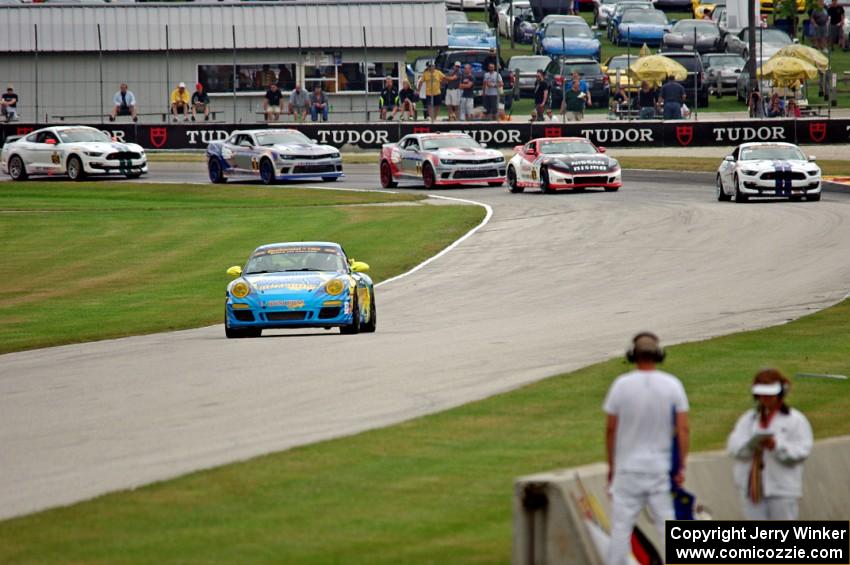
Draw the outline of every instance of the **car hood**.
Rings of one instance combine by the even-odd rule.
[[[566,37],[562,39],[561,37],[545,37],[543,40],[543,45],[546,46],[560,47],[563,45],[568,52],[576,48],[581,49],[595,49],[599,48],[600,44],[599,40],[592,38],[574,38]]]
[[[666,33],[669,29],[665,26],[660,24],[628,24],[624,23],[619,25],[619,31],[621,35],[628,33],[633,35],[654,34]]]
[[[665,40],[676,40],[688,44],[693,43],[694,38],[694,34],[687,34],[671,32],[665,34]],[[720,37],[716,35],[704,34],[697,33],[696,37],[697,43],[704,43],[702,42],[711,43],[716,42]]]
[[[283,154],[307,155],[311,156],[338,153],[337,149],[328,145],[302,144],[301,143],[294,143],[290,144],[277,144],[271,147],[273,150]]]
[[[63,147],[70,151],[79,150],[107,153],[112,152],[124,152],[129,151],[143,153],[143,148],[137,144],[112,142],[78,142],[68,144]]]
[[[488,159],[498,157],[502,157],[502,155],[499,151],[483,148],[443,148],[432,152],[433,155],[439,158],[444,158],[451,159],[455,158],[476,159]]]
[[[331,272],[318,272],[300,271],[285,273],[268,273],[242,276],[241,278],[249,282],[253,291],[263,297],[278,296],[293,296],[311,294],[322,290],[327,282],[334,278],[347,276],[341,273]],[[240,280],[236,279],[231,285]]]
[[[562,163],[568,166],[571,170],[585,172],[600,172],[607,171],[613,162],[611,158],[606,155],[600,154],[594,154],[581,153],[577,154],[548,154],[544,156],[544,161],[558,163]]]
[[[796,168],[806,168],[815,167],[816,165],[806,160],[744,160],[742,161],[738,161],[738,165],[743,169],[769,170],[773,170],[783,166],[790,166]]]

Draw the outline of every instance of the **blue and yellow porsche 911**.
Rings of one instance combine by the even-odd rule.
[[[260,337],[263,329],[300,328],[318,327],[328,329],[338,326],[342,334],[370,333],[376,330],[376,310],[373,281],[366,273],[369,269],[368,264],[349,259],[339,244],[326,242],[270,243],[254,250],[244,267],[234,266],[226,270],[229,275],[238,277],[227,286],[225,312],[225,333],[228,338]]]

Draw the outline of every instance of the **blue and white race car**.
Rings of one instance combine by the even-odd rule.
[[[265,185],[280,181],[320,178],[327,182],[334,181],[343,176],[342,160],[339,151],[332,146],[318,144],[297,130],[288,129],[235,130],[227,140],[211,142],[207,148],[207,157],[209,177],[212,183],[223,183],[235,177],[259,178]]]
[[[264,329],[306,328],[326,328],[339,327],[342,334],[370,333],[375,331],[377,322],[373,282],[366,273],[369,269],[368,264],[347,258],[340,244],[327,242],[299,242],[262,245],[253,251],[244,267],[234,266],[227,270],[228,274],[237,278],[227,286],[225,309],[225,333],[228,338],[259,337]]]
[[[817,201],[821,199],[821,170],[815,163],[815,157],[807,158],[797,146],[789,143],[771,142],[756,142],[740,144],[721,163],[716,174],[716,195],[718,200],[727,201],[733,198],[737,202],[746,202],[751,197],[782,197],[800,201],[804,197],[809,201]]]

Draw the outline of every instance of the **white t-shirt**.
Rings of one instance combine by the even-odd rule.
[[[675,431],[674,412],[680,413],[689,411],[688,401],[683,385],[676,377],[658,370],[648,371],[635,370],[618,377],[609,390],[602,408],[607,414],[617,416],[616,442],[614,460],[615,472],[669,473],[672,465],[672,440]]]

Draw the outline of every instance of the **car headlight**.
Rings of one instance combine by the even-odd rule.
[[[232,285],[230,292],[232,296],[236,298],[245,298],[250,292],[250,287],[246,281],[239,281]]]
[[[448,165],[454,165],[456,164],[456,160],[450,159],[445,159],[441,158],[440,160],[441,164]]]
[[[744,175],[749,176],[755,176],[757,173],[757,171],[753,170],[743,170],[740,172]]]
[[[335,159],[340,158],[340,154],[339,152],[335,152],[327,156],[327,157]]]
[[[104,153],[100,152],[97,152],[88,151],[84,152],[86,156],[93,157],[102,157]]]
[[[807,170],[806,173],[811,176],[814,176],[820,174],[820,170],[816,169],[814,170]]]
[[[344,291],[345,286],[342,280],[338,279],[332,279],[325,284],[325,290],[328,295],[335,296],[340,294]]]
[[[296,158],[296,156],[290,155],[283,155],[283,154],[278,157],[282,160],[295,160]]]
[[[620,167],[618,162],[617,161],[612,159],[609,163],[608,168],[609,171],[613,172],[619,170]]]

